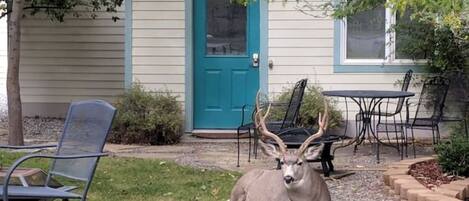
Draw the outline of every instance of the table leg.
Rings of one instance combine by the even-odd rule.
[[[380,140],[375,131],[373,127],[372,120],[374,114],[376,110],[376,108],[379,104],[383,98],[370,98],[368,101],[366,98],[362,98],[358,99],[352,98],[359,107],[359,113],[361,120],[362,125],[358,134],[356,138],[352,143],[356,142],[354,149],[354,153],[356,151],[358,146],[362,144],[364,140],[368,139],[372,145],[372,138],[376,139],[376,144],[377,162],[380,163],[380,156],[379,158],[380,150],[380,145],[388,146],[393,147],[399,150],[399,148],[385,143]]]

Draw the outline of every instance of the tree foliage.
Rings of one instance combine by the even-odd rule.
[[[122,6],[123,0],[25,0],[24,7],[25,12],[31,15],[42,13],[46,14],[51,20],[62,22],[64,21],[64,17],[68,14],[71,14],[76,17],[80,17],[84,12],[88,12],[92,18],[97,17],[97,12],[101,11],[112,12],[116,12],[118,7]],[[11,13],[12,1],[10,0],[0,0],[0,10],[3,10],[1,17],[3,17]],[[111,18],[115,21],[119,18],[115,16]]]
[[[456,31],[466,28],[469,12],[468,8],[469,4],[469,1],[465,0],[386,0],[388,1],[380,0],[349,0],[347,1],[342,1],[338,3],[327,3],[326,6],[331,8],[335,11],[331,14],[336,18],[343,18],[360,12],[366,10],[368,10],[383,4],[385,2],[385,6],[392,9],[395,12],[404,13],[410,9],[412,13],[411,17],[416,20],[423,21],[434,24],[439,26],[448,27],[453,30]]]
[[[336,18],[342,18],[353,15],[360,12],[374,8],[383,4],[384,3],[387,8],[391,8],[395,12],[404,13],[408,10],[412,10],[412,18],[422,20],[443,26],[447,26],[454,30],[458,30],[466,28],[467,22],[469,19],[469,0],[331,0],[329,2],[319,6],[313,6],[315,1],[309,0],[296,0],[297,3],[302,3],[308,5],[304,7],[321,9],[325,11],[331,10],[333,11],[330,15]],[[255,1],[265,1],[272,2],[276,0],[230,0],[234,3],[245,5]],[[277,0],[280,1],[286,2],[289,0]]]

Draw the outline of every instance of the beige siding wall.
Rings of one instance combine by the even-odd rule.
[[[6,93],[6,85],[5,87],[6,81],[7,61],[7,29],[6,18],[2,18],[1,20],[0,18],[0,94],[2,94]]]
[[[333,19],[326,17],[316,17],[321,14],[321,10],[313,11],[308,13],[316,16],[307,15],[297,9],[303,5],[297,4],[295,0],[291,0],[285,5],[280,1],[274,1],[269,4],[269,55],[274,63],[274,68],[269,71],[269,90],[272,94],[277,95],[286,87],[290,87],[298,80],[302,78],[308,78],[310,83],[315,83],[321,86],[325,90],[354,89],[374,89],[387,90],[400,89],[395,84],[398,79],[402,79],[403,74],[397,73],[334,73],[333,65],[334,33],[334,23]],[[317,5],[324,3],[324,1],[310,1]],[[344,107],[343,102],[339,106]]]
[[[184,101],[184,90],[185,78],[184,74],[185,56],[185,7],[184,0],[133,0],[133,27],[132,38],[133,42],[132,46],[133,81],[139,82],[146,88],[152,90],[169,90],[179,97],[179,101]]]
[[[33,115],[41,104],[58,104],[65,105],[72,101],[84,99],[97,98],[112,101],[115,96],[123,93],[124,83],[124,11],[114,14],[101,12],[95,20],[91,19],[87,13],[82,13],[81,18],[67,17],[64,23],[52,22],[43,15],[27,17],[23,20],[22,28],[20,73],[22,100],[25,105],[32,104],[34,108],[26,107],[28,111],[24,111],[28,115]],[[120,16],[121,20],[114,22],[110,19],[114,15]]]

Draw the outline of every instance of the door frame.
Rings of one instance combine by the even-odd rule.
[[[193,2],[194,0],[185,0],[185,132],[193,132],[194,104],[194,62],[195,62],[193,53],[194,41]],[[269,72],[268,57],[268,1],[260,0],[259,5],[260,9],[259,14],[260,30],[259,59],[260,57],[259,66],[259,89],[265,93],[268,93],[268,70]]]

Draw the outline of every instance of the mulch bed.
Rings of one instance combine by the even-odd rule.
[[[448,175],[445,173],[443,171],[439,165],[436,160],[430,160],[426,161],[414,164],[410,167],[409,173],[418,181],[425,186],[430,189],[432,189],[441,185],[450,183],[450,182],[458,179],[457,177],[452,175]]]

